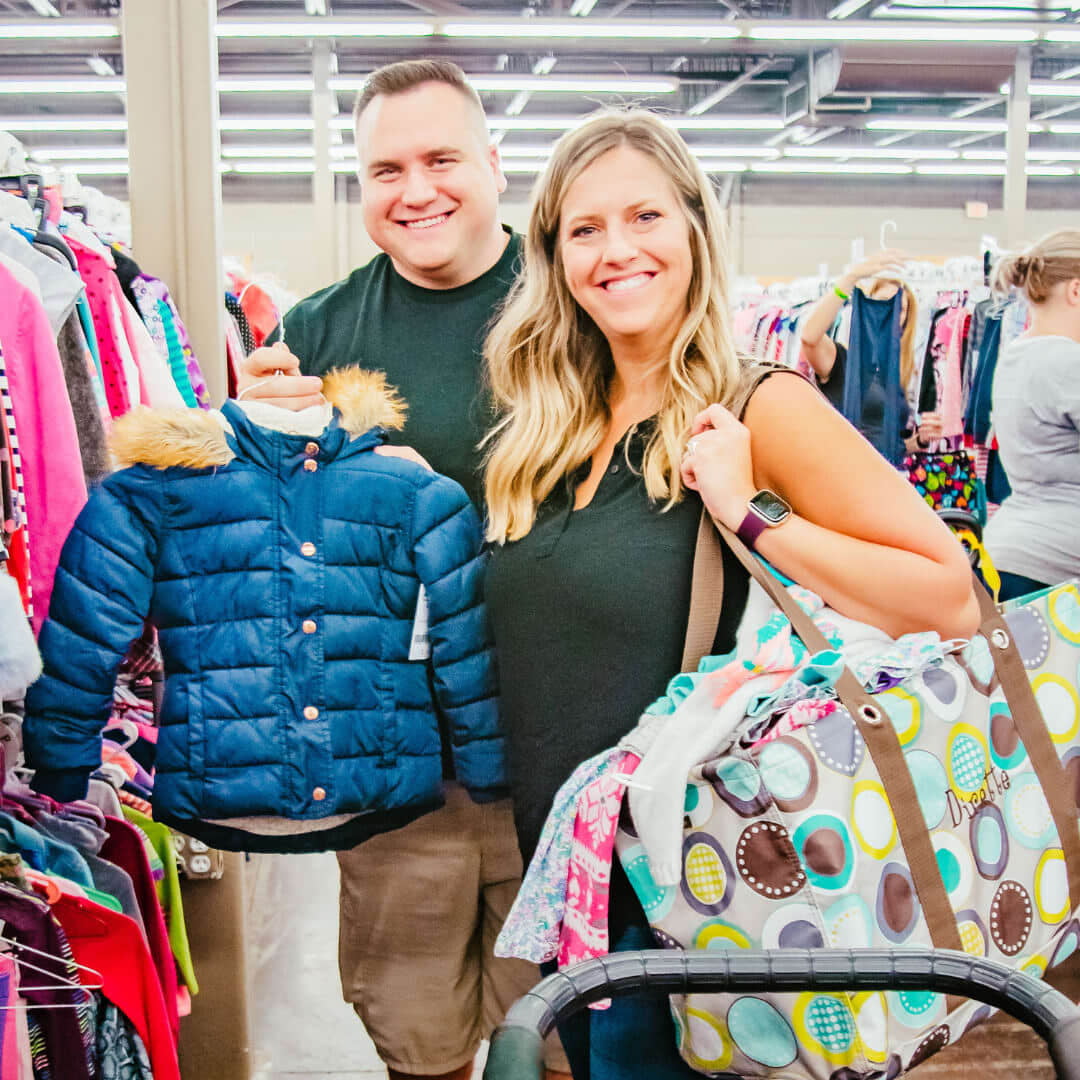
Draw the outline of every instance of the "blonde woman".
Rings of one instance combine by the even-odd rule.
[[[914,293],[900,280],[886,275],[899,269],[905,257],[900,251],[885,250],[848,269],[809,311],[800,326],[801,353],[811,368],[825,396],[839,411],[844,412],[844,394],[848,357],[848,349],[835,341],[829,334],[842,308],[852,297],[856,288],[862,288],[869,300],[888,301],[902,290],[899,400],[896,406],[901,415],[900,428],[905,450],[909,453],[925,449],[942,435],[942,420],[937,412],[925,412],[915,425],[905,396],[910,389],[915,366],[914,343],[917,307]],[[875,381],[861,403],[860,429],[876,446],[885,426],[886,402],[884,388]]]
[[[992,391],[992,422],[1012,491],[988,525],[985,536],[986,547],[1002,578],[1001,599],[1011,599],[1080,575],[1080,229],[1065,229],[1049,234],[1022,254],[1004,257],[996,268],[995,283],[1000,291],[1019,290],[1030,304],[1031,327],[1004,350],[996,368]]]
[[[490,537],[495,543],[487,594],[497,646],[517,824],[524,857],[530,859],[555,791],[581,761],[618,741],[679,668],[687,619],[694,540],[702,505],[718,520],[742,533],[777,567],[848,614],[896,633],[932,628],[949,637],[973,631],[977,612],[964,551],[909,486],[799,375],[780,373],[761,383],[741,422],[726,409],[745,377],[731,338],[722,214],[708,181],[680,137],[652,113],[628,111],[598,114],[560,140],[534,194],[524,269],[485,345],[489,379],[502,418],[489,438],[486,477]],[[667,1002],[625,999],[570,1022],[561,1033],[577,1080],[652,1080],[695,1075],[678,1058]],[[615,950],[648,947],[652,938],[625,878],[615,867],[610,908],[612,944]],[[746,576],[729,557],[715,652],[729,650],[746,595]],[[768,529],[761,514],[781,522]]]

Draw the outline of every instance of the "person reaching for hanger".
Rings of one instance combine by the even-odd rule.
[[[866,292],[871,299],[890,299],[898,289],[903,291],[901,362],[901,388],[906,392],[914,370],[914,332],[916,309],[914,297],[909,288],[896,277],[908,256],[898,249],[885,249],[848,268],[809,312],[800,325],[801,353],[811,368],[824,395],[839,411],[843,411],[844,386],[847,367],[847,348],[833,339],[830,333],[842,309],[862,282],[872,278],[877,280],[867,283]],[[918,422],[904,425],[904,449],[910,453],[924,449],[943,436],[941,416],[935,412],[922,414]],[[872,426],[878,411],[870,401],[864,403],[864,420]]]

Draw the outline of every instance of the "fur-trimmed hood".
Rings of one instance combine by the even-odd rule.
[[[153,409],[141,406],[115,421],[110,437],[110,446],[119,468],[140,464],[162,469],[172,467],[209,468],[228,464],[235,456],[226,438],[228,422],[221,413],[192,409]],[[323,378],[323,394],[339,415],[342,428],[354,438],[376,427],[399,430],[404,426],[407,406],[395,389],[387,385],[384,373],[353,367],[333,370]]]

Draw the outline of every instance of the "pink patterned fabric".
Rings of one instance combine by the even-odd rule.
[[[633,774],[642,759],[628,750],[612,770],[587,785],[578,795],[566,895],[566,907],[559,939],[558,964],[560,969],[584,960],[607,955],[609,951],[608,906],[615,835],[625,789],[624,778]],[[611,1002],[596,1002],[592,1008],[607,1008]]]
[[[109,410],[113,418],[123,415],[135,405],[148,399],[144,392],[122,321],[123,293],[113,268],[111,255],[99,253],[68,236],[67,241],[76,258],[79,274],[86,286],[88,300],[99,349]]]
[[[751,745],[752,751],[783,736],[815,723],[819,720],[837,711],[838,703],[833,699],[805,699],[797,702],[787,713],[783,715],[767,733]]]

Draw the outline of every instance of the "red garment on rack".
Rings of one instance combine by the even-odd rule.
[[[262,347],[266,339],[276,328],[281,319],[281,315],[269,294],[260,285],[249,282],[242,287],[239,296],[241,307],[250,327],[256,348]]]
[[[167,1019],[175,1041],[179,1032],[179,1018],[177,1000],[178,981],[166,925],[149,861],[139,830],[125,820],[105,816],[105,826],[108,837],[100,852],[101,857],[116,864],[132,878],[138,905],[143,918],[150,953],[163,995]]]
[[[144,937],[136,922],[129,917],[77,896],[63,894],[51,909],[66,934],[76,962],[102,975],[103,993],[132,1023],[145,1045],[150,1058],[154,1080],[180,1080],[176,1043],[169,1022],[161,986]],[[80,972],[81,979],[89,985],[94,980],[87,972]]]

